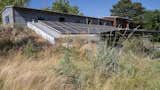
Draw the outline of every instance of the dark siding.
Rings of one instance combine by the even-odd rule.
[[[59,14],[54,13],[56,14],[47,13],[38,11],[32,11],[26,10],[16,9],[14,10],[15,16],[15,20],[16,24],[21,24],[25,25],[26,23],[26,22],[34,20],[36,21],[41,18],[42,19],[43,17],[44,20],[55,21],[59,21],[59,18],[65,18],[65,21],[68,22],[83,23],[85,23],[85,18],[79,17],[68,16]]]
[[[55,21],[59,21],[60,18],[65,18],[65,22],[81,23],[82,23],[86,24],[88,19],[89,20],[90,20],[92,24],[100,24],[100,21],[102,25],[105,25],[107,23],[111,23],[108,21],[96,18],[81,16],[71,15],[58,13],[45,11],[32,9],[25,8],[13,7],[13,11],[15,11],[11,13],[14,13],[14,17],[13,15],[10,17],[15,18],[11,21],[14,22],[15,20],[15,24],[18,25],[24,26],[28,23],[26,22],[30,22],[34,20],[34,21],[38,21],[38,19],[43,20]],[[6,8],[7,11],[10,8]],[[10,10],[7,12],[11,12]]]

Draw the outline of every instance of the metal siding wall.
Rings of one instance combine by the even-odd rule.
[[[86,23],[86,18],[73,16],[69,16],[58,14],[55,13],[55,14],[42,13],[37,11],[32,12],[30,11],[23,11],[19,9],[15,9],[17,10],[14,10],[15,16],[15,20],[16,24],[21,25],[27,25],[25,24],[29,21],[30,22],[33,20],[38,20],[39,17],[41,17],[45,19],[45,20],[54,21],[59,21],[60,16],[61,17],[65,18],[66,23],[67,22],[82,23]]]
[[[26,23],[25,17],[23,17],[23,16],[18,10],[17,12],[14,8],[14,12],[15,22],[16,25],[22,25],[22,26],[26,25],[27,21]]]
[[[14,11],[15,15],[15,20],[16,24],[21,25],[25,25],[28,23],[26,22],[31,22],[33,20],[38,20],[38,17],[44,18],[45,20],[54,21],[59,21],[60,16],[61,17],[65,18],[66,23],[67,22],[80,23],[86,23],[86,21],[87,17],[72,16],[68,15],[59,14],[55,13],[56,14],[44,12],[33,10],[25,10],[18,8],[17,10],[17,7]],[[92,22],[92,24],[99,24],[99,20],[95,18],[87,18],[90,19]],[[105,22],[104,20],[103,22]]]
[[[11,8],[6,8],[2,13],[2,22],[5,26],[7,24],[5,20],[5,17],[8,16],[9,16],[9,20],[11,25],[15,24],[14,23],[13,14],[13,9]]]

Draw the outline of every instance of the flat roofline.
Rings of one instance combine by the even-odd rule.
[[[108,21],[108,20],[101,18],[93,17],[87,16],[77,15],[64,13],[57,12],[53,11],[45,10],[36,9],[24,7],[20,7],[12,5],[8,6],[5,6],[5,8],[1,10],[1,14],[5,9],[10,8],[17,8],[21,9],[32,10],[44,12],[53,13],[64,15],[72,16],[81,17],[89,18],[102,20],[107,21]]]
[[[1,15],[3,11],[7,8],[12,8],[14,6],[12,5],[8,5],[10,6],[6,6],[0,11]]]
[[[107,17],[102,17],[103,19],[108,18],[112,18],[117,19],[118,18],[127,20],[131,20],[133,19],[124,18],[126,17],[114,16],[105,16]]]

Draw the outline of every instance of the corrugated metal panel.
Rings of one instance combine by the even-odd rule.
[[[58,32],[51,30],[45,26],[41,25],[40,23],[36,23],[28,22],[27,24],[28,28],[32,29],[33,30],[38,34],[42,36],[42,38],[46,39],[47,40],[52,44],[55,44],[55,38],[61,37],[60,36],[60,34]]]
[[[85,34],[83,33],[88,34],[98,34],[104,32],[115,30],[117,29],[115,28],[110,26],[96,25],[81,24],[79,23],[65,22],[60,22],[46,21],[38,21],[46,25],[47,26],[48,26],[57,30],[63,34]]]

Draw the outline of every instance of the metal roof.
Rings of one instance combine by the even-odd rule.
[[[159,29],[158,31],[152,30],[137,30],[131,29],[127,30],[123,29],[119,29],[111,26],[99,25],[93,25],[92,23],[92,25],[77,23],[67,22],[63,22],[47,21],[39,21],[39,23],[41,23],[46,26],[54,30],[56,30],[60,32],[62,34],[107,34],[119,32],[120,33],[131,34],[129,33],[145,35],[152,34],[150,35],[156,34],[160,34],[160,33]]]
[[[91,25],[78,23],[66,22],[61,22],[47,21],[38,21],[44,25],[49,26],[47,27],[53,28],[60,32],[62,34],[98,34],[104,32],[112,31],[118,29],[116,28],[111,26],[97,25]]]
[[[97,25],[91,25],[78,23],[66,22],[62,22],[46,21],[40,21],[38,22],[48,27],[53,30],[56,30],[62,34],[116,34],[116,33],[128,35],[130,34],[139,35],[159,35],[160,33],[159,29],[158,31],[152,30],[137,30],[131,29],[127,30],[123,29],[119,29],[111,26]]]
[[[1,14],[5,9],[10,8],[16,8],[24,10],[36,11],[50,13],[58,14],[70,16],[83,17],[88,18],[97,19],[107,21],[109,21],[102,18],[93,17],[87,16],[77,15],[73,14],[63,13],[53,11],[47,10],[34,9],[32,8],[22,7],[11,5],[9,6],[5,6],[5,8],[1,10]]]

